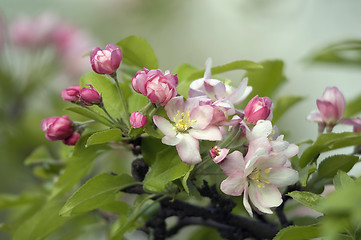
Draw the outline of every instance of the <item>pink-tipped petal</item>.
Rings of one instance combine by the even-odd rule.
[[[178,154],[183,162],[191,165],[196,164],[202,161],[199,151],[199,142],[191,136],[188,134],[183,134],[183,137],[181,141],[176,146],[176,147]]]
[[[210,126],[204,129],[191,129],[189,130],[189,134],[193,137],[197,139],[204,140],[216,141],[220,141],[222,140],[222,136],[221,132],[219,128],[215,126]]]
[[[200,129],[205,129],[210,123],[213,117],[213,109],[211,106],[207,105],[203,106],[200,106],[193,109],[190,114],[190,118],[195,120],[197,121],[193,124],[192,125],[193,128]]]
[[[235,196],[239,196],[243,193],[244,189],[244,186],[247,180],[242,171],[236,173],[235,174],[230,176],[224,180],[222,182],[220,186],[221,191],[227,194],[228,195]]]
[[[153,121],[154,123],[164,135],[169,136],[174,136],[176,135],[176,131],[173,128],[173,126],[169,121],[162,117],[156,115],[154,116],[153,117]]]
[[[229,176],[235,173],[235,172],[242,171],[245,169],[245,164],[242,153],[238,151],[234,151],[225,158],[220,164],[220,166],[224,173]]]
[[[178,96],[173,98],[166,104],[165,109],[170,120],[173,121],[173,120],[176,116],[179,110],[180,113],[184,112],[184,103],[183,96]]]
[[[285,167],[273,167],[275,168],[271,168],[270,172],[264,176],[267,180],[268,180],[274,185],[279,188],[294,184],[298,181],[299,177],[299,176],[298,172],[292,169]]]

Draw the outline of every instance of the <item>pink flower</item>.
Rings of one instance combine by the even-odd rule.
[[[328,126],[332,130],[333,126],[334,126],[339,122],[342,117],[344,113],[345,105],[345,99],[341,91],[336,87],[327,87],[324,92],[321,98],[316,100],[317,106],[319,111],[314,111],[309,114],[307,118],[309,120],[319,123],[322,131],[323,131],[324,126]]]
[[[147,122],[147,120],[146,116],[139,112],[133,112],[130,117],[130,123],[133,128],[140,128],[145,126]]]
[[[70,87],[66,89],[64,89],[61,93],[61,97],[66,101],[75,102],[79,101],[80,95],[79,91],[80,93],[81,87],[79,85],[75,85]]]
[[[122,52],[119,47],[113,44],[108,44],[103,51],[99,48],[95,48],[93,49],[90,57],[90,61],[92,66],[93,71],[99,74],[111,74],[115,72],[118,68],[122,59]]]
[[[209,153],[215,163],[219,163],[223,161],[227,155],[230,149],[222,148],[221,148],[217,146],[213,146],[209,151]]]
[[[164,76],[160,69],[154,70],[149,70],[144,67],[144,71],[138,71],[132,79],[132,85],[135,91],[144,95],[147,96],[152,103],[159,103],[164,107],[169,101],[171,99],[177,95],[177,91],[176,88],[178,84],[178,79],[176,75],[172,75],[169,71],[165,71]]]
[[[215,104],[221,106],[228,108],[227,110],[235,108],[233,105],[236,105],[243,101],[249,94],[252,90],[252,87],[247,86],[248,80],[247,78],[243,79],[238,88],[234,89],[230,86],[225,84],[221,81],[211,78],[211,59],[209,58],[206,62],[206,69],[203,78],[195,80],[191,83],[189,91],[189,97],[207,96],[209,98],[214,102],[219,102]],[[230,112],[227,114],[234,114],[234,112]]]
[[[282,197],[278,188],[287,186],[298,182],[298,172],[288,167],[288,159],[298,153],[298,147],[293,144],[289,144],[283,140],[283,136],[274,141],[270,142],[266,137],[262,137],[250,142],[248,151],[245,159],[240,151],[235,151],[230,154],[221,162],[220,166],[224,172],[228,176],[221,184],[221,190],[228,195],[239,196],[243,193],[243,203],[246,209],[251,216],[253,215],[248,199],[252,202],[253,206],[261,212],[265,213],[272,214],[271,208],[279,206],[282,202]]]
[[[258,120],[271,120],[272,118],[272,109],[273,105],[271,99],[267,97],[258,97],[258,95],[255,96],[255,97],[251,99],[245,108],[245,116],[244,116],[247,122],[250,123],[256,124]]]
[[[87,106],[90,106],[94,104],[98,104],[102,102],[102,98],[101,96],[96,89],[95,90],[91,84],[88,84],[89,88],[82,88],[80,91],[80,99],[83,104]]]
[[[63,143],[67,145],[75,145],[78,140],[81,136],[79,133],[75,132],[71,135],[71,136],[67,138],[62,140]]]
[[[46,13],[37,16],[33,18],[21,18],[16,20],[12,25],[10,31],[10,36],[13,42],[18,45],[31,48],[35,48],[42,47],[47,44],[51,43],[53,33],[56,28],[58,24],[58,20],[52,14]]]
[[[343,124],[352,125],[353,127],[353,131],[357,133],[360,132],[361,132],[361,119],[360,117],[356,117],[358,118],[350,119],[346,118],[341,120],[341,121]]]
[[[188,164],[195,164],[201,162],[201,157],[199,151],[199,140],[221,141],[222,137],[221,133],[218,127],[210,125],[213,115],[213,111],[212,107],[207,105],[203,106],[200,106],[190,99],[188,99],[184,102],[183,97],[179,96],[171,99],[165,107],[168,117],[174,123],[171,123],[163,117],[157,116],[153,116],[153,120],[156,125],[165,136],[162,139],[162,143],[167,145],[176,146],[177,151],[182,161]]]
[[[73,126],[73,122],[70,120],[68,116],[64,116],[60,117],[53,117],[47,118],[42,120],[41,127],[42,130],[46,132],[46,133],[45,137],[50,141],[63,140],[68,138],[72,135],[74,130]]]

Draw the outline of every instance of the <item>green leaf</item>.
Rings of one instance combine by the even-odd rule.
[[[311,174],[317,170],[317,166],[316,163],[312,163],[314,164],[308,165],[304,168],[299,171],[299,180],[302,186],[305,187],[307,184],[308,179],[310,175]]]
[[[239,60],[227,64],[216,66],[211,68],[211,71],[212,75],[216,75],[222,73],[234,70],[248,70],[246,71],[254,70],[258,70],[263,68],[263,66],[262,65],[251,61],[245,60]],[[204,69],[194,73],[189,76],[188,76],[187,80],[190,81],[201,78],[205,75],[204,74],[205,70]]]
[[[86,145],[89,146],[97,144],[102,144],[107,143],[113,141],[118,141],[122,139],[122,132],[120,129],[116,128],[111,128],[113,129],[109,129],[93,133],[88,139]]]
[[[156,153],[158,153],[168,148],[168,146],[162,143],[161,140],[152,138],[153,137],[146,137],[142,138],[142,154],[146,164],[149,166],[150,166],[155,162],[156,158]]]
[[[130,206],[126,203],[118,200],[114,200],[99,207],[100,209],[104,211],[108,211],[119,215],[125,215],[129,212],[130,208]]]
[[[106,117],[97,112],[96,112],[89,108],[85,108],[77,106],[73,106],[75,107],[69,107],[65,108],[65,110],[73,112],[88,118],[94,120],[107,126],[112,127],[113,125]]]
[[[319,206],[320,202],[323,198],[320,196],[316,194],[309,192],[294,191],[287,194],[288,195],[292,197],[292,198],[300,203],[305,206],[315,210],[319,212],[322,212],[320,207]]]
[[[102,99],[105,107],[109,113],[113,118],[120,118],[122,114],[123,108],[121,102],[121,98],[117,89],[115,85],[112,80],[103,75],[98,74],[94,72],[89,72],[81,77],[80,84],[82,87],[86,87],[87,84],[91,84],[102,96]],[[89,108],[101,115],[105,117],[105,113],[97,106],[90,106]],[[125,94],[129,90],[124,89],[124,85],[120,85],[123,91],[126,98],[128,97],[129,93]]]
[[[251,98],[257,94],[261,97],[265,96],[272,97],[274,93],[282,84],[286,82],[286,79],[283,74],[283,67],[284,65],[282,61],[278,60],[271,61],[266,61],[259,63],[264,67],[260,71],[248,72],[247,76],[249,81],[248,84],[253,87],[252,94],[243,102],[248,102]]]
[[[348,176],[346,172],[339,170],[333,180],[336,190],[341,189],[351,184],[354,184],[355,181],[349,176]]]
[[[191,65],[187,64],[185,64],[178,66],[175,70],[175,72],[177,75],[179,82],[177,89],[178,94],[186,97],[188,96],[189,86],[191,82],[192,81],[187,81],[188,77],[195,72],[199,71],[199,69]]]
[[[67,165],[64,171],[60,176],[55,184],[50,197],[51,199],[71,189],[83,176],[89,172],[93,165],[93,160],[103,151],[99,151],[101,150],[108,149],[103,145],[98,144],[86,147],[86,143],[88,139],[89,134],[81,137],[76,144],[72,155],[67,161]]]
[[[40,163],[47,162],[53,160],[48,151],[46,147],[42,145],[42,146],[37,147],[26,159],[24,163],[27,165]]]
[[[164,190],[166,185],[174,180],[178,179],[186,175],[192,165],[188,165],[182,162],[177,153],[174,147],[168,147],[168,148],[156,154],[156,158],[155,162],[151,165],[151,169],[147,174],[144,181],[144,188],[152,192],[159,192]]]
[[[47,238],[52,233],[61,227],[68,219],[61,217],[58,213],[62,203],[58,201],[50,201],[39,211],[35,214],[29,219],[19,226],[16,230],[13,237],[14,240],[42,240]]]
[[[332,44],[318,51],[312,56],[310,60],[314,62],[334,63],[338,64],[349,65],[360,66],[361,62],[361,40],[347,40]]]
[[[350,170],[359,159],[357,156],[349,155],[334,155],[329,157],[328,157],[322,161],[319,165],[318,169],[318,173],[319,177],[324,178],[331,178],[335,176],[338,170],[341,170],[347,172]]]
[[[348,118],[352,117],[361,112],[361,103],[360,105],[361,99],[361,95],[360,95],[355,98],[351,100],[348,100],[346,104],[344,115],[344,117],[348,117]]]
[[[149,43],[144,39],[138,36],[129,36],[116,44],[122,50],[123,54],[123,62],[129,65],[136,66],[143,68],[145,67],[149,69],[154,69],[158,68],[158,62],[154,51]]]
[[[195,165],[191,165],[191,166],[186,174],[182,178],[181,182],[183,187],[185,191],[189,194],[188,179],[192,170],[193,170]]]
[[[313,224],[315,225],[299,226],[290,226],[286,228],[284,228],[272,239],[275,240],[300,240],[317,238],[322,236],[319,224]]]
[[[140,111],[143,107],[147,105],[149,101],[147,97],[143,95],[138,93],[133,93],[128,99],[128,104],[129,112],[135,112]]]
[[[320,135],[317,140],[305,150],[300,158],[299,163],[300,167],[305,167],[308,163],[316,161],[320,153],[325,152],[336,149],[361,144],[361,133],[345,132],[340,133],[328,133]]]
[[[144,215],[147,210],[148,210],[158,202],[151,200],[155,195],[151,194],[153,195],[141,195],[137,198],[129,212],[128,216],[121,218],[114,223],[111,230],[111,240],[119,240],[124,239],[123,236],[127,231],[131,231],[132,230],[138,226],[137,221],[142,215]]]
[[[293,106],[305,98],[298,96],[283,96],[279,98],[278,98],[276,102],[275,107],[273,110],[273,117],[272,122],[275,123],[281,118],[283,114]]]
[[[114,176],[107,173],[102,174],[98,175],[88,181],[70,197],[60,211],[59,214],[63,216],[70,216],[81,213],[93,210],[115,199],[120,190],[135,183],[132,177],[126,174],[123,174],[118,176]]]

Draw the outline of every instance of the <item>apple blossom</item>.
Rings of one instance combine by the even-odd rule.
[[[144,67],[144,71],[138,71],[132,79],[132,84],[133,88],[136,92],[140,93],[149,98],[152,103],[159,103],[164,107],[169,101],[171,99],[177,95],[177,91],[176,88],[178,84],[178,79],[176,75],[172,75],[169,71],[165,71],[164,76],[160,69],[153,70],[149,70]]]
[[[316,100],[318,111],[312,111],[307,117],[307,119],[318,123],[319,124],[320,132],[323,132],[325,125],[328,129],[326,130],[331,131],[334,126],[340,121],[343,115],[345,107],[345,99],[341,91],[336,87],[327,87],[324,92],[321,98]]]
[[[213,146],[209,151],[209,153],[215,163],[219,163],[223,161],[227,155],[230,150],[230,149],[225,148],[221,148],[218,146]]]
[[[46,133],[45,137],[50,141],[63,140],[71,136],[74,132],[73,123],[69,118],[67,115],[60,117],[53,117],[47,118],[42,120],[41,125],[41,129],[46,132]]]
[[[245,108],[244,113],[244,117],[246,122],[255,124],[260,120],[271,120],[272,118],[272,109],[273,105],[271,99],[267,97],[258,97],[258,95],[255,96],[255,97],[250,100]]]
[[[94,104],[99,104],[102,102],[102,98],[101,96],[96,89],[95,90],[91,84],[86,85],[90,88],[82,88],[80,91],[80,100],[84,105],[89,106],[93,105]]]
[[[61,93],[61,97],[66,101],[75,102],[79,101],[80,97],[80,93],[81,87],[79,85],[76,85],[72,86],[63,90]]]
[[[139,112],[133,112],[130,117],[130,123],[133,128],[140,128],[145,126],[147,122],[147,120],[146,116]]]
[[[195,164],[201,162],[201,157],[199,151],[199,144],[198,140],[220,141],[222,139],[222,135],[218,127],[210,125],[213,115],[213,110],[211,106],[207,105],[201,106],[197,104],[190,98],[184,102],[183,97],[179,96],[171,99],[165,107],[165,109],[169,118],[173,123],[171,123],[164,118],[156,115],[152,117],[155,124],[165,136],[162,139],[162,143],[167,145],[176,146],[177,151],[182,161],[188,164]]]
[[[113,44],[108,44],[103,51],[99,48],[94,48],[90,56],[90,60],[92,67],[93,71],[99,74],[111,74],[115,72],[118,68],[122,59],[122,52],[119,47]]]
[[[258,138],[250,142],[247,154],[244,159],[241,152],[235,151],[230,154],[220,163],[220,167],[228,177],[221,183],[221,190],[228,195],[239,196],[243,193],[243,203],[246,209],[251,216],[253,215],[248,199],[252,202],[253,206],[261,212],[271,214],[271,208],[279,206],[282,202],[282,196],[278,189],[298,182],[298,172],[288,167],[287,159],[298,153],[298,147],[293,144],[289,144],[283,140],[283,136],[275,141],[270,141],[265,137]]]
[[[78,140],[81,136],[80,133],[74,132],[71,136],[67,138],[62,140],[63,143],[67,145],[75,145]]]
[[[357,133],[357,132],[361,132],[361,119],[360,117],[356,117],[358,118],[350,119],[346,118],[341,120],[341,121],[343,124],[352,125],[353,127],[353,131]]]
[[[238,88],[234,89],[230,86],[223,83],[223,82],[216,79],[211,79],[211,59],[209,58],[206,62],[206,69],[203,78],[195,80],[191,83],[189,91],[189,97],[206,96],[214,101],[222,101],[227,104],[229,108],[233,108],[233,105],[239,104],[241,102],[247,97],[252,90],[252,87],[247,86],[248,80],[247,78],[243,79],[240,84]]]

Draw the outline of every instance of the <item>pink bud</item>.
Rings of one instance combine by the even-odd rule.
[[[261,97],[259,98],[257,94],[255,97],[250,100],[245,109],[245,119],[250,123],[256,124],[258,120],[271,120],[272,116],[272,102],[270,98],[266,97]]]
[[[90,106],[94,104],[99,104],[102,100],[101,95],[98,93],[96,89],[95,90],[91,84],[88,84],[89,88],[82,88],[80,91],[80,99],[83,104],[87,106]]]
[[[130,123],[133,128],[140,128],[146,125],[147,121],[147,120],[146,116],[139,112],[133,112],[130,117]]]
[[[72,135],[74,130],[72,121],[70,120],[68,116],[63,116],[61,117],[53,117],[47,118],[42,120],[41,127],[42,130],[46,132],[46,133],[45,137],[50,141],[63,140],[71,136]]]
[[[99,74],[111,74],[115,72],[118,68],[122,59],[122,52],[119,47],[113,44],[108,44],[103,51],[99,48],[95,48],[93,49],[90,57],[90,61],[92,66],[93,71]]]
[[[67,138],[62,140],[63,143],[67,145],[75,145],[78,140],[81,136],[79,133],[75,132],[71,135],[71,136]]]
[[[342,117],[344,112],[345,106],[345,99],[343,95],[339,90],[337,87],[327,87],[324,92],[321,98],[317,100],[317,106],[322,118],[322,121],[327,125],[332,126],[336,124]]]
[[[75,102],[79,101],[80,95],[79,91],[80,93],[81,87],[79,85],[75,85],[70,87],[66,89],[64,89],[61,93],[61,97],[66,101]]]
[[[147,96],[152,103],[159,103],[163,106],[167,104],[169,100],[176,96],[177,94],[176,86],[178,85],[178,79],[176,75],[171,75],[167,70],[164,76],[160,69],[153,70],[149,70],[145,68],[144,71],[138,71],[132,79],[132,85],[135,91],[144,95]]]

